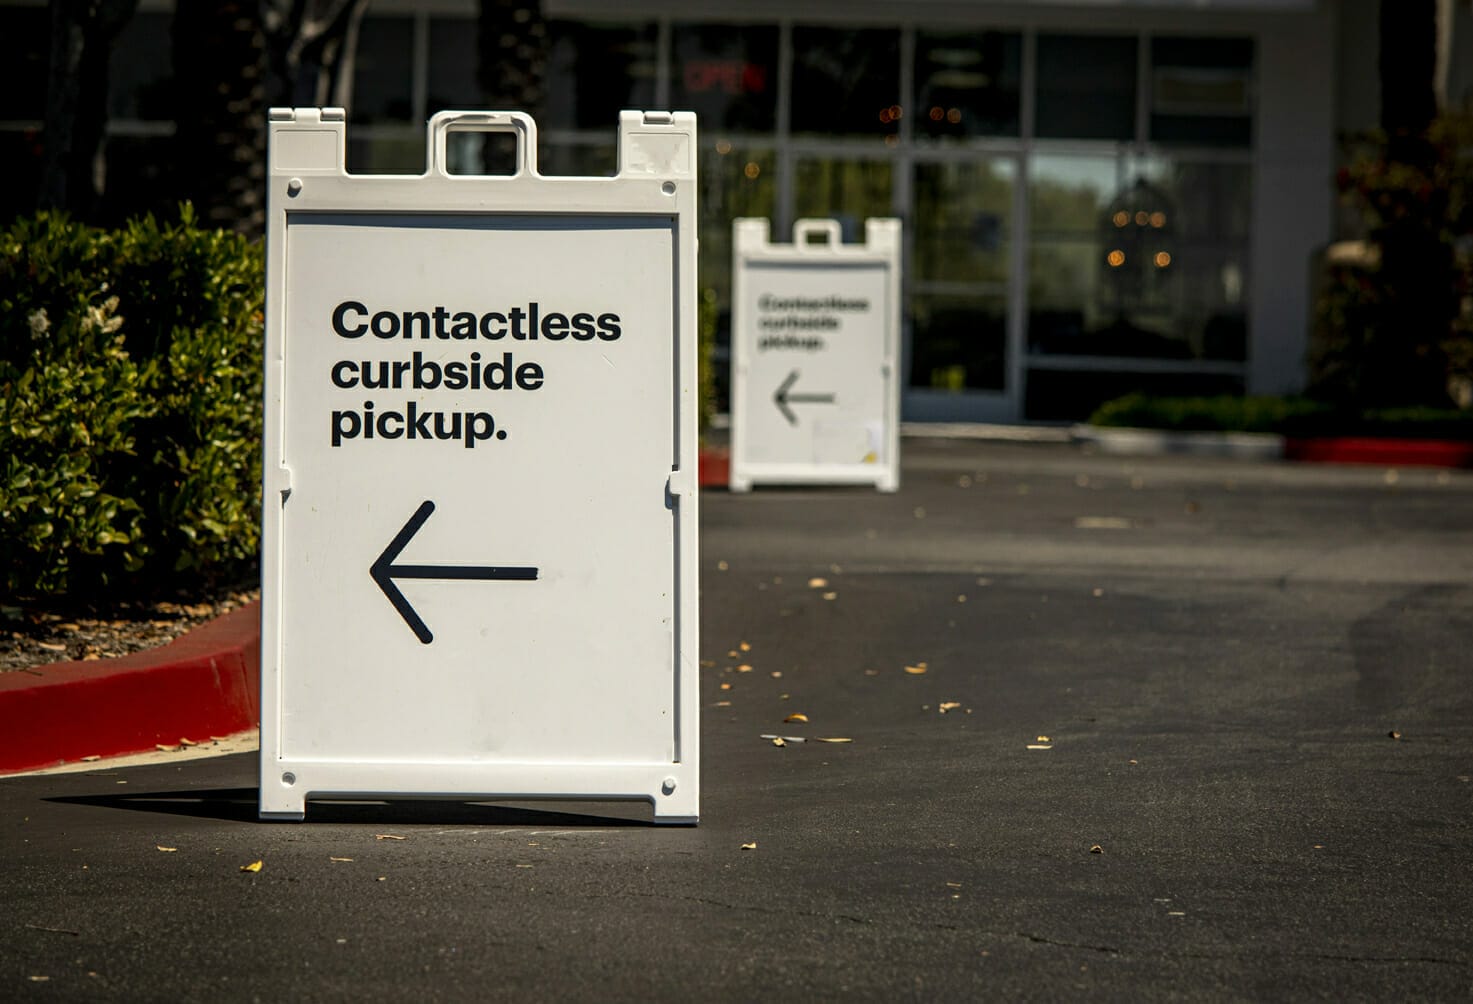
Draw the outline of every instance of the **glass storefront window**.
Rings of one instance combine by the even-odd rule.
[[[1135,138],[1137,42],[1133,37],[1040,35],[1037,40],[1037,93],[1035,135],[1046,138],[1128,140]]]
[[[1016,136],[1019,131],[1021,87],[1021,37],[1015,33],[940,33],[919,31],[915,43],[915,135],[936,138],[965,138],[996,135]]]
[[[739,149],[723,138],[703,144],[698,163],[700,178],[698,205],[702,288],[715,289],[722,310],[730,309],[732,220],[741,217],[759,217],[772,220],[776,207],[776,157],[772,149]],[[787,242],[789,236],[772,231],[770,238],[775,242]]]
[[[914,278],[921,280],[1006,283],[1008,276],[1008,245],[1011,237],[1013,192],[1016,172],[1012,161],[1001,159],[916,164],[915,168],[913,225],[914,233]]]
[[[413,20],[407,17],[365,17],[361,25],[354,67],[352,103],[347,112],[354,123],[412,121],[412,66]]]
[[[1152,186],[1166,201],[1174,214],[1163,228],[1170,241],[1168,262],[1155,270],[1163,281],[1163,290],[1170,302],[1166,305],[1177,331],[1188,341],[1196,358],[1242,361],[1246,358],[1246,331],[1249,226],[1251,209],[1251,169],[1248,164],[1187,161],[1159,156],[1130,161],[1130,175]]]
[[[118,35],[109,63],[108,115],[116,119],[147,120],[171,120],[174,114],[171,38],[172,14],[144,12],[135,15]]]
[[[449,109],[475,109],[483,107],[482,91],[477,79],[479,58],[476,20],[463,18],[430,18],[428,24],[430,56],[427,62],[427,116]]]
[[[1252,129],[1252,73],[1254,46],[1252,39],[1157,37],[1151,41],[1151,98],[1150,139],[1159,143],[1243,148],[1250,145]]]
[[[864,220],[869,217],[886,217],[892,215],[893,166],[887,161],[833,158],[800,159],[796,164],[794,180],[794,209],[797,218],[830,218],[840,220],[845,242],[862,241]],[[774,240],[787,240],[774,233]]]
[[[1126,158],[1039,156],[1031,163],[1028,338],[1030,353],[1243,361],[1246,351],[1247,212],[1250,178],[1248,165],[1180,162],[1167,158]]]
[[[616,128],[620,110],[652,108],[659,69],[657,38],[654,24],[620,25],[558,21],[548,24],[550,43],[544,117],[541,127],[559,129],[593,129],[612,132]]]
[[[672,33],[671,108],[696,111],[702,129],[744,132],[770,132],[775,128],[778,76],[778,32],[776,27],[747,27],[707,24],[674,26]]]
[[[896,136],[904,110],[900,107],[899,33],[895,30],[800,27],[793,28],[793,50],[791,128],[797,134]]]
[[[769,148],[740,149],[724,138],[704,142],[699,154],[698,235],[700,246],[700,284],[703,304],[709,294],[715,309],[715,349],[712,360],[719,408],[729,408],[732,245],[732,220],[742,217],[773,219],[776,214],[777,187],[776,154]],[[772,230],[770,239],[784,244],[791,236]]]
[[[959,392],[967,390],[1003,390],[1006,384],[1006,312],[1004,299],[1000,297],[964,297],[944,295],[914,294],[910,299],[910,312],[913,332],[909,382],[912,387]]]

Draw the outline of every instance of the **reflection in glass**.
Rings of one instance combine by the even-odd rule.
[[[1183,163],[1168,159],[1039,156],[1031,163],[1028,342],[1031,353],[1242,361],[1246,355],[1248,170],[1247,165]]]
[[[1137,41],[1134,37],[1040,35],[1037,40],[1038,83],[1035,134],[1041,137],[1054,138],[1133,140],[1135,127]]]
[[[353,122],[408,121],[412,119],[412,19],[407,17],[365,17],[361,25],[354,64],[352,105],[348,110]]]
[[[915,74],[916,113],[914,130],[917,135],[938,138],[1018,134],[1021,85],[1021,37],[1014,33],[940,33],[920,31],[916,37]]]
[[[793,29],[792,104],[791,119],[794,133],[895,136],[904,110],[900,107],[899,36],[895,30],[798,27]]]
[[[1003,298],[915,294],[909,299],[913,334],[909,385],[916,387],[950,391],[977,390],[1003,390],[1006,384],[1006,313]]]
[[[913,227],[914,235],[914,277],[921,280],[1006,282],[1015,171],[1011,160],[998,159],[940,163],[918,163],[915,170]]]
[[[546,100],[546,128],[609,130],[616,126],[620,110],[653,108],[659,61],[654,25],[603,25],[594,23],[561,21],[549,23],[550,50]]]
[[[702,129],[756,132],[770,132],[775,128],[778,75],[778,30],[774,27],[744,27],[714,24],[674,26],[672,34],[671,107],[696,112]]]
[[[831,159],[804,159],[797,162],[795,173],[795,213],[798,218],[831,218],[840,220],[845,242],[863,240],[863,221],[869,217],[886,217],[892,215],[893,168],[887,161]]]

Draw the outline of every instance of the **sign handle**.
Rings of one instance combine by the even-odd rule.
[[[795,221],[793,229],[794,233],[793,246],[799,252],[813,252],[830,253],[842,243],[842,232],[840,222],[834,219],[806,218]],[[814,241],[810,238],[823,234],[827,239],[820,241]]]
[[[537,149],[536,126],[533,118],[521,112],[476,111],[449,110],[436,113],[429,121],[429,141],[427,145],[429,153],[429,173],[447,177],[466,177],[462,175],[450,175],[446,150],[448,134],[453,131],[474,132],[501,132],[515,134],[517,141],[516,176],[537,174],[536,153]]]

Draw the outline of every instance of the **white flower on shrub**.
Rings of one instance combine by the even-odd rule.
[[[106,300],[99,306],[90,306],[81,320],[81,328],[83,333],[99,332],[103,334],[110,334],[118,330],[123,323],[123,318],[114,314],[120,299],[115,295]]]
[[[33,337],[38,337],[45,334],[50,329],[50,322],[45,308],[40,308],[27,315],[28,326]]]

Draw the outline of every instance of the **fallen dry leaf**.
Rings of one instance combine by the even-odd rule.
[[[753,667],[749,664],[742,664],[736,667],[736,671],[740,673],[747,673],[752,671]]]
[[[784,718],[784,722],[787,723],[798,722],[803,723],[807,723],[809,720],[807,715],[802,713],[793,713]]]
[[[743,652],[749,652],[752,647],[750,643],[745,641],[739,642],[739,649]]]
[[[101,757],[97,755],[92,755],[88,756],[81,757],[81,762],[95,762],[101,759]]]
[[[1402,738],[1402,734],[1398,731],[1394,730],[1388,733],[1388,737],[1394,740],[1399,740]]]
[[[57,643],[37,642],[37,647],[50,651],[62,652],[66,651],[66,645],[61,643]]]
[[[831,601],[837,599],[838,593],[834,591],[830,591],[822,594],[822,598],[827,601]]]
[[[348,857],[344,857],[330,856],[329,858],[330,862],[349,863],[353,862],[355,859]]]
[[[181,738],[178,744],[182,747],[190,747],[197,746],[199,743],[186,738]]]
[[[407,839],[403,836],[392,834],[375,834],[375,839],[381,841],[386,840],[403,841]]]
[[[923,662],[916,665],[905,665],[904,670],[907,674],[916,675],[923,675],[927,672],[928,668],[926,663]]]
[[[177,852],[178,848],[174,847],[160,845],[156,845],[156,849],[159,851],[168,853]]]
[[[258,860],[249,864],[241,866],[239,870],[243,872],[257,873],[261,871],[263,867],[263,860]]]
[[[740,846],[742,850],[755,850],[758,846],[756,842],[751,842],[749,843],[744,843]]]
[[[851,743],[853,740],[847,737],[815,737],[813,741],[827,743]]]
[[[728,682],[724,682],[719,685],[719,689],[723,691],[728,691],[732,689],[732,684]]]
[[[736,649],[731,649],[733,650],[729,650],[727,654],[728,658],[737,658],[739,654]]]
[[[1048,750],[1052,749],[1052,744],[1028,744],[1025,749],[1032,750]]]
[[[827,587],[828,583],[826,579],[819,577],[815,577],[808,579],[808,588],[821,589]]]
[[[772,678],[777,679],[781,678],[783,675],[782,671],[773,671],[769,674]]]
[[[716,702],[713,706],[718,707],[728,707],[732,706],[732,702],[728,700],[724,700]]]
[[[771,741],[773,746],[782,747],[786,745],[786,741],[781,736],[774,736]]]
[[[1103,854],[1103,849],[1101,845],[1096,844],[1091,846],[1090,853],[1097,854]]]
[[[1040,743],[1047,743],[1051,742],[1050,736],[1044,735],[1040,735],[1036,737],[1036,741]]]
[[[156,744],[156,748],[160,751],[169,752],[177,752],[180,748],[176,745]]]
[[[949,701],[947,702],[943,702],[938,706],[940,714],[944,714],[951,710],[961,707],[961,702],[953,701]]]

